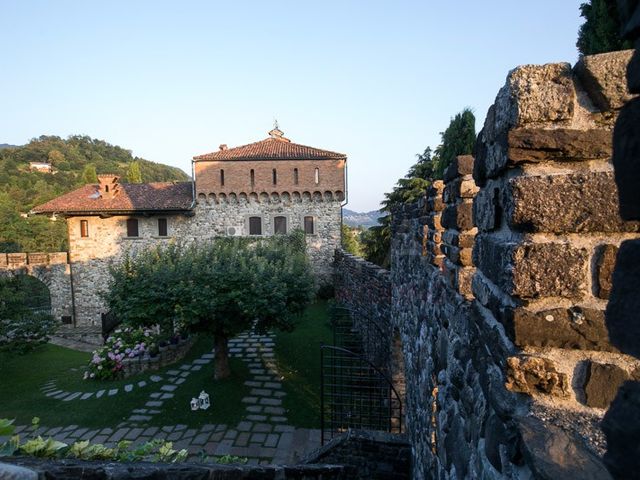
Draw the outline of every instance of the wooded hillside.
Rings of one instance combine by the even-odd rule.
[[[44,217],[23,217],[33,207],[95,179],[96,173],[119,173],[124,181],[184,181],[190,179],[182,170],[133,156],[131,151],[88,136],[71,136],[65,139],[55,136],[41,136],[25,145],[17,147],[10,146],[0,149],[0,252],[33,251],[57,251],[66,250],[66,227],[63,219],[54,222]],[[46,162],[52,165],[53,173],[32,172],[29,168],[29,162]]]

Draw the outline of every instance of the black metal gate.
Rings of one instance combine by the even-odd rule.
[[[332,314],[332,323],[334,334],[334,345],[321,345],[321,438],[322,444],[350,428],[387,431],[393,433],[401,433],[403,429],[402,420],[402,400],[383,368],[374,364],[366,358],[361,335],[355,330],[351,311],[345,308],[334,307]]]

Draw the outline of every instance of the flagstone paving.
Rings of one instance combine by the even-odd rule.
[[[51,428],[41,427],[37,434],[68,443],[80,440],[88,440],[110,446],[124,439],[139,444],[158,437],[173,442],[176,449],[188,449],[191,459],[197,460],[207,456],[231,455],[248,458],[250,463],[294,463],[307,452],[320,446],[320,431],[316,429],[302,429],[289,425],[285,410],[282,406],[282,400],[285,395],[274,360],[274,337],[271,333],[262,335],[248,331],[229,341],[230,356],[237,357],[247,363],[252,378],[244,383],[250,389],[248,395],[242,399],[246,412],[244,418],[235,426],[206,424],[197,429],[188,429],[186,425],[168,425],[161,427],[146,427],[145,423],[160,412],[165,400],[173,398],[175,392],[190,374],[213,362],[214,353],[207,353],[193,361],[177,366],[163,375],[153,375],[148,378],[153,388],[144,404],[132,411],[128,419],[115,427],[91,430],[75,425]],[[137,388],[141,388],[149,384],[144,381],[118,388],[93,392],[66,392],[56,388],[55,381],[49,381],[40,388],[44,395],[67,402],[79,402],[93,397],[125,395]],[[17,432],[29,431],[27,426],[19,426]]]

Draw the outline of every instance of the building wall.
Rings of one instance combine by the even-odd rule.
[[[238,196],[242,193],[248,195],[253,192],[257,194],[264,192],[268,193],[297,192],[301,194],[305,192],[331,192],[333,196],[344,198],[345,186],[344,172],[346,160],[261,160],[259,161],[195,161],[195,169],[197,194],[215,198],[221,194],[226,196],[233,194]],[[298,184],[294,182],[294,168],[298,168]],[[315,168],[319,168],[319,183],[315,182]],[[224,170],[224,185],[221,185],[220,170]],[[253,168],[255,181],[252,187],[250,172]],[[277,184],[273,183],[273,168],[277,173]]]
[[[261,216],[263,220],[263,236],[273,235],[273,216],[280,215],[287,217],[288,231],[303,228],[303,216],[314,216],[315,233],[307,236],[308,255],[319,285],[331,281],[333,253],[340,244],[341,201],[318,198],[285,199],[268,197],[258,201],[240,200],[229,202],[197,203],[192,216],[182,214],[132,217],[120,216],[102,218],[94,216],[68,218],[70,256],[75,298],[77,325],[100,325],[101,314],[107,311],[101,296],[109,286],[109,265],[120,260],[125,252],[136,252],[142,249],[176,240],[186,242],[197,242],[227,235],[227,227],[234,227],[242,235],[248,235],[248,216]],[[127,218],[139,218],[139,238],[127,238],[126,222]],[[157,218],[167,218],[168,237],[158,237]],[[88,221],[89,237],[83,239],[80,235],[80,223],[83,219]]]

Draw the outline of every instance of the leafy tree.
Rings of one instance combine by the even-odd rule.
[[[84,167],[82,175],[82,179],[85,184],[94,184],[98,182],[98,179],[95,164],[88,164]]]
[[[133,161],[129,166],[127,172],[127,179],[128,183],[142,183],[142,178],[139,161]]]
[[[465,108],[462,112],[456,114],[445,131],[441,133],[441,143],[436,149],[434,153],[433,166],[433,179],[442,179],[444,171],[453,161],[459,155],[471,154],[473,150],[476,138],[475,127],[475,117],[473,113],[469,108]]]
[[[347,252],[359,256],[363,256],[362,245],[360,239],[362,228],[355,228],[350,226],[343,223],[341,228],[342,240],[342,248]]]
[[[49,152],[48,157],[49,162],[53,165],[57,166],[61,164],[63,162],[65,162],[65,158],[63,154],[58,150],[54,149]]]
[[[608,52],[631,48],[633,47],[630,41],[623,41],[620,37],[621,26],[618,13],[617,4],[614,0],[591,0],[580,5],[580,12],[585,21],[581,26],[578,33],[578,39],[576,45],[579,51],[583,55],[588,55]]]
[[[314,288],[313,279],[305,251],[305,240],[302,231],[290,235],[258,240],[221,238],[207,243],[186,246],[173,245],[145,250],[135,255],[127,255],[122,263],[111,268],[112,279],[105,297],[112,312],[126,323],[137,326],[160,324],[163,331],[168,334],[178,328],[213,333],[215,350],[215,379],[221,379],[230,376],[227,341],[237,334],[248,329],[256,322],[256,328],[263,331],[270,328],[293,329],[295,319],[312,299]]]

